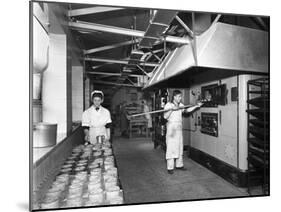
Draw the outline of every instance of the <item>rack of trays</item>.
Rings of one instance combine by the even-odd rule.
[[[248,136],[247,134],[248,142],[248,193],[251,195],[269,195],[269,78],[260,78],[253,80],[249,80],[247,86],[247,102],[248,124]]]

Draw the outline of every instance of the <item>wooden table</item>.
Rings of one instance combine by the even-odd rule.
[[[132,133],[134,128],[142,129],[143,127],[145,130],[146,136],[147,138],[149,134],[148,133],[148,124],[147,119],[143,118],[139,118],[135,119],[130,119],[129,122],[129,138],[133,137],[132,136]]]

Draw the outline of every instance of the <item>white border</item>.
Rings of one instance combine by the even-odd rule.
[[[1,185],[0,190],[1,198],[1,211],[28,211],[28,184],[29,180],[28,169],[28,153],[29,111],[28,90],[29,78],[28,70],[29,62],[28,30],[29,26],[28,11],[28,0],[6,1],[1,3],[1,81],[0,85],[1,95],[1,164]],[[216,0],[208,1],[198,0],[194,1],[182,0],[162,1],[164,0],[136,0],[132,1],[124,0],[105,0],[101,1],[93,0],[72,0],[79,3],[93,3],[109,5],[146,7],[191,10],[201,11],[267,15],[271,15],[271,109],[271,197],[204,201],[164,204],[144,205],[106,208],[80,209],[74,211],[110,211],[119,212],[144,211],[190,211],[194,212],[207,211],[236,211],[277,211],[273,208],[280,208],[280,166],[280,141],[278,131],[280,131],[280,87],[278,87],[281,72],[280,63],[280,8],[277,3],[279,1],[266,1],[258,0],[254,1],[240,0],[230,1]]]

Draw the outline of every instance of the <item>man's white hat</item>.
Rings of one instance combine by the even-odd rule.
[[[103,99],[104,99],[104,95],[102,91],[98,90],[94,90],[91,94],[91,99],[92,99],[94,94],[101,94],[102,98]]]

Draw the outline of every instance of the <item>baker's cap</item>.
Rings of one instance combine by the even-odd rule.
[[[102,91],[98,90],[94,90],[91,94],[91,98],[93,99],[95,97],[100,97],[102,100],[104,97],[104,95]]]

